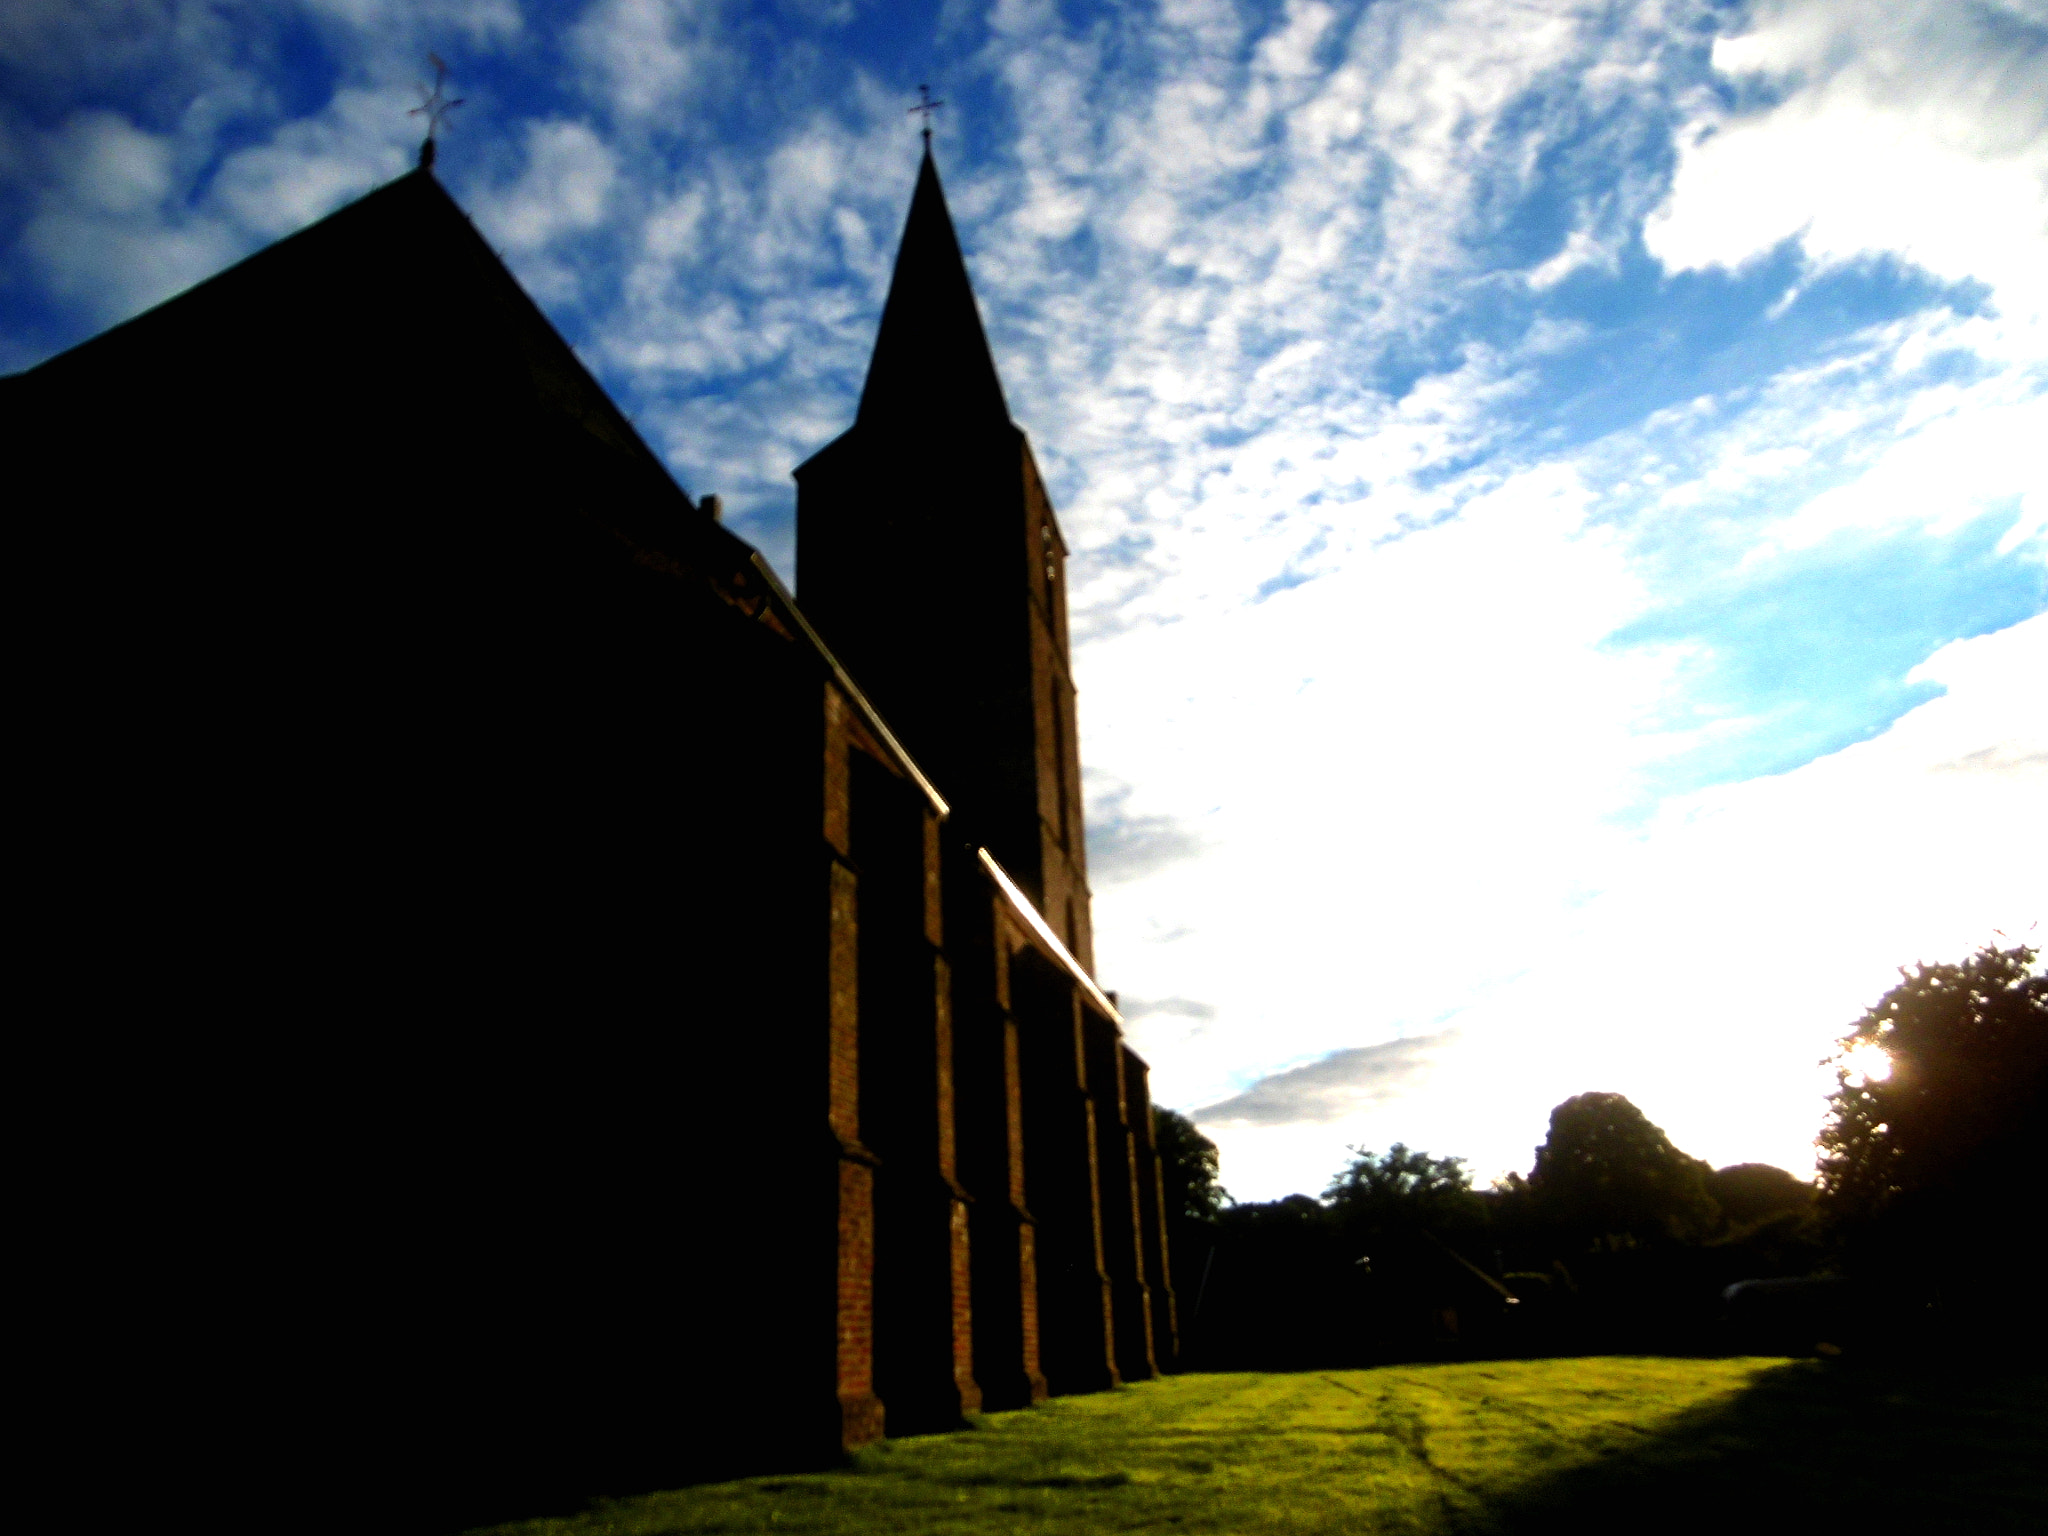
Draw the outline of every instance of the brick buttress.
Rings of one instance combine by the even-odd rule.
[[[1042,1366],[1053,1394],[1099,1391],[1121,1384],[1115,1358],[1111,1286],[1104,1269],[1097,1125],[1086,1065],[1083,994],[1072,978],[1032,949],[1021,949],[1013,955],[1010,990],[1019,1033],[1023,1084],[1026,1201],[1038,1220],[1038,1265]]]
[[[849,1449],[869,1442],[884,1433],[883,1407],[874,1389],[874,1180],[878,1159],[860,1140],[860,1009],[859,876],[851,860],[852,782],[850,755],[851,708],[836,687],[826,684],[823,744],[823,869],[829,934],[826,946],[826,1111],[833,1161],[835,1262],[833,1266],[833,1413],[838,1444]]]
[[[952,987],[943,944],[939,821],[922,793],[877,757],[856,755],[852,780],[852,846],[862,891],[858,965],[860,984],[860,1111],[863,1143],[875,1154],[874,1377],[890,1435],[955,1428],[982,1406],[974,1377],[968,1198],[957,1177]]]
[[[1099,1203],[1104,1269],[1110,1287],[1116,1369],[1125,1381],[1149,1379],[1159,1374],[1153,1355],[1152,1325],[1139,1219],[1139,1200],[1134,1139],[1126,1108],[1124,1061],[1126,1053],[1112,1020],[1083,1008],[1082,1024],[1090,1100],[1096,1125],[1098,1155]]]
[[[1132,1135],[1135,1180],[1138,1196],[1138,1233],[1148,1291],[1154,1362],[1159,1371],[1173,1370],[1178,1362],[1177,1296],[1172,1285],[1164,1211],[1163,1178],[1154,1137],[1148,1066],[1136,1053],[1123,1046],[1122,1057],[1126,1111]]]
[[[1024,1122],[1018,1024],[1012,1010],[1010,945],[1002,898],[987,882],[973,849],[953,843],[946,860],[946,928],[955,1000],[955,1078],[960,1178],[974,1200],[968,1211],[972,1270],[974,1371],[986,1409],[1012,1409],[1045,1400],[1049,1388],[1041,1367],[1036,1225],[1025,1203]]]

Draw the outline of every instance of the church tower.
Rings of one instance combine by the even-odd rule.
[[[1011,421],[933,160],[927,145],[854,426],[797,469],[797,594],[805,612],[952,806],[955,829],[988,849],[1026,891],[1082,966],[1093,969],[1073,682],[1069,662],[1064,566],[1067,550],[1025,433]]]

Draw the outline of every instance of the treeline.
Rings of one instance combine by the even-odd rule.
[[[1220,1187],[1215,1149],[1184,1116],[1157,1111],[1184,1361],[1190,1369],[1305,1369],[1424,1359],[1591,1352],[1829,1352],[1887,1343],[1958,1344],[1994,1315],[2010,1348],[2039,1348],[2040,1318],[2011,1315],[2030,1284],[2021,1264],[2042,1208],[2032,1168],[2047,1130],[2048,981],[2034,971],[2034,950],[1987,948],[1959,965],[1917,966],[1843,1037],[1816,1185],[1764,1164],[1714,1168],[1679,1149],[1624,1096],[1594,1092],[1558,1104],[1529,1174],[1475,1190],[1463,1160],[1395,1146],[1357,1152],[1320,1196],[1235,1204]]]

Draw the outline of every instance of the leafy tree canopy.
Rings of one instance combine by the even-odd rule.
[[[1326,1208],[1310,1197],[1302,1194],[1293,1194],[1274,1201],[1235,1204],[1219,1218],[1225,1230],[1237,1235],[1269,1235],[1297,1231],[1319,1231],[1327,1227],[1329,1214]]]
[[[1781,1167],[1758,1163],[1744,1163],[1718,1169],[1707,1177],[1707,1189],[1729,1222],[1744,1227],[1782,1213],[1811,1211],[1815,1200],[1815,1188]]]
[[[1709,1165],[1676,1149],[1665,1134],[1622,1094],[1596,1092],[1577,1095],[1552,1110],[1548,1138],[1538,1150],[1527,1187],[1539,1210],[1551,1223],[1585,1241],[1625,1238],[1640,1242],[1681,1240],[1701,1235],[1715,1224],[1719,1213],[1707,1189]]]
[[[1347,1232],[1360,1237],[1401,1230],[1444,1231],[1480,1222],[1485,1211],[1472,1189],[1464,1158],[1436,1158],[1396,1141],[1384,1154],[1355,1147],[1353,1161],[1334,1178],[1322,1197]]]
[[[1217,1146],[1202,1134],[1189,1118],[1172,1110],[1153,1107],[1154,1146],[1160,1163],[1163,1200],[1168,1221],[1176,1223],[1205,1223],[1213,1220],[1230,1198],[1218,1181],[1219,1161]]]
[[[1821,1196],[1831,1216],[1850,1229],[1879,1220],[1903,1206],[1924,1206],[1929,1220],[1962,1220],[1965,1209],[2004,1205],[2030,1189],[2048,1104],[2048,979],[2034,969],[2038,951],[2024,946],[2001,950],[1989,945],[1959,964],[1919,964],[1871,1007],[1844,1038],[1834,1059],[1839,1082],[1821,1138]]]

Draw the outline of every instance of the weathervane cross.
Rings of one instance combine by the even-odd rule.
[[[922,115],[921,133],[925,145],[928,149],[932,138],[931,118],[934,113],[946,104],[944,100],[932,101],[928,84],[920,84],[919,88],[921,99],[920,104],[909,109],[907,115]]]
[[[428,57],[435,76],[431,93],[423,84],[419,88],[423,97],[420,105],[407,114],[426,117],[427,132],[420,151],[420,165],[430,168],[434,164],[436,135],[454,108],[463,104],[464,98],[447,99],[444,90],[447,66],[438,54],[430,53]]]

